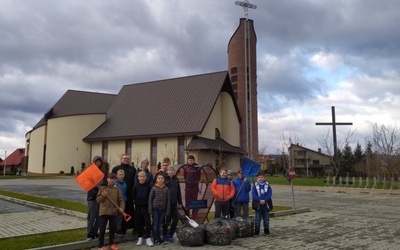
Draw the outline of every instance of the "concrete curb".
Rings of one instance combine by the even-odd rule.
[[[36,208],[39,208],[66,215],[73,216],[85,219],[87,218],[87,214],[66,209],[60,208],[55,207],[42,204],[40,204],[28,201],[15,198],[6,196],[0,195],[0,199],[1,199],[19,204]]]

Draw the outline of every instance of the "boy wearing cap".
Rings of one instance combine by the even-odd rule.
[[[90,241],[96,238],[98,238],[99,222],[99,205],[96,199],[99,188],[96,185],[95,187],[88,191],[87,196],[88,213],[87,214],[87,225],[86,240]],[[95,163],[98,168],[101,169],[102,163],[102,158],[99,156],[94,156],[92,162]],[[106,176],[100,184],[105,181]]]
[[[141,160],[141,164],[137,171],[135,175],[134,181],[134,185],[136,185],[139,181],[138,176],[138,172],[140,171],[144,171],[146,174],[146,182],[150,183],[151,187],[154,184],[153,175],[149,169],[148,170],[149,165],[149,161],[146,156]]]
[[[249,214],[249,205],[250,197],[249,193],[251,190],[251,184],[249,180],[245,177],[242,171],[243,170],[238,170],[237,174],[238,176],[233,182],[233,183],[235,187],[235,196],[234,200],[235,206],[235,216],[240,216],[241,214],[241,210],[243,210],[243,216],[248,218]]]

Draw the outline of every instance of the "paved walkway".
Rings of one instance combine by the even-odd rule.
[[[399,191],[322,187],[295,187],[295,201],[296,207],[311,207],[311,212],[271,218],[271,236],[265,236],[237,239],[233,241],[229,248],[234,249],[341,249],[345,250],[352,249],[399,249],[400,243],[400,228],[398,224],[399,218],[400,196]],[[48,197],[52,197],[77,201],[85,203],[85,194],[71,178],[63,180],[1,180],[0,189],[21,192]],[[28,218],[32,219],[43,212],[47,215],[39,221],[47,220],[47,226],[53,217],[67,216],[67,220],[75,220],[85,223],[84,219],[76,215],[65,215],[59,212],[52,212],[46,209],[25,207],[14,209],[7,206],[14,206],[7,203],[1,203],[1,209],[5,205],[5,209],[0,215],[5,217],[0,218],[0,228],[10,228],[19,223],[25,223]],[[273,186],[275,205],[292,206],[291,190],[289,186]],[[46,249],[78,249],[85,247],[95,246],[97,242],[79,242],[62,246],[54,246]],[[3,225],[4,219],[13,213],[23,214],[32,213],[20,222],[17,216],[11,225]],[[152,247],[156,249],[187,249],[176,243]],[[129,242],[119,244],[121,250],[138,248],[131,238]],[[226,249],[228,246],[220,247],[205,245],[200,249]],[[145,245],[139,248],[147,248]],[[46,226],[35,226],[41,228]]]

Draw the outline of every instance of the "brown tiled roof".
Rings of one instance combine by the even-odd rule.
[[[106,114],[108,109],[116,98],[116,94],[109,94],[89,92],[80,91],[72,90],[68,90],[57,102],[43,117],[34,127],[34,129],[46,124],[48,119],[73,115],[94,114]]]
[[[194,137],[186,148],[186,150],[210,150],[220,151],[226,153],[236,153],[244,155],[246,152],[242,149],[239,147],[234,146],[228,143],[224,140],[220,138],[216,138],[215,140],[199,137]]]
[[[7,157],[4,161],[0,162],[0,165],[3,166],[6,164],[8,165],[6,166],[10,166],[14,165],[17,166],[21,164],[21,161],[22,159],[25,155],[25,148],[18,148],[8,156]]]
[[[109,110],[107,114],[107,120],[103,124],[84,139],[84,141],[92,141],[160,137],[195,135],[200,134],[206,124],[221,91],[227,91],[234,98],[227,71],[220,72],[142,83],[127,85],[123,86]],[[239,119],[239,113],[235,105]]]

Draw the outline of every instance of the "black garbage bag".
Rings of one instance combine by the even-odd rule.
[[[190,247],[201,246],[205,243],[204,242],[205,229],[203,224],[201,224],[197,227],[193,227],[191,226],[187,223],[186,223],[177,227],[176,231],[176,235],[178,239],[182,246],[188,246]]]
[[[237,223],[235,221],[231,220],[227,220],[228,224],[229,223],[231,227],[232,240],[235,240],[237,237],[237,228],[238,230]]]
[[[239,217],[235,217],[231,220],[234,221],[237,225],[237,234],[236,234],[238,238],[250,237],[254,235],[254,217],[245,217],[237,216]]]
[[[218,218],[211,221],[205,226],[205,234],[206,242],[211,245],[222,246],[228,245],[231,244],[232,238],[232,230],[234,230],[232,225],[230,221],[226,219],[224,219]]]

